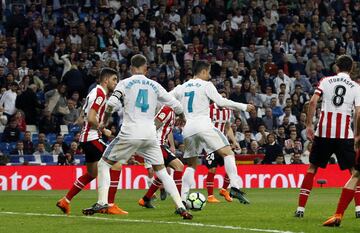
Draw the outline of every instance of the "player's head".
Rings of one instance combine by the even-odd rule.
[[[353,64],[353,60],[350,56],[346,55],[340,55],[336,60],[337,73],[338,72],[345,72],[350,73],[352,70]]]
[[[211,65],[208,62],[204,61],[198,61],[195,63],[194,70],[194,76],[195,76],[201,79],[206,80],[206,81],[210,79],[210,69]]]
[[[133,75],[138,74],[146,75],[147,71],[147,61],[146,57],[140,54],[135,54],[131,59],[131,71]]]
[[[108,68],[103,68],[100,73],[100,85],[104,86],[105,87],[110,91],[113,91],[115,88],[117,84],[118,80],[118,73],[116,70],[106,67]]]

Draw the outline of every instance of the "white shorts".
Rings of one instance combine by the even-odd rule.
[[[206,131],[201,132],[191,136],[184,138],[185,149],[184,158],[187,158],[196,157],[201,153],[204,148],[208,154],[230,145],[228,139],[221,132],[221,131],[214,127],[213,128]]]
[[[146,162],[152,165],[159,165],[164,164],[164,162],[162,154],[158,140],[154,139],[155,140],[137,139],[127,139],[121,138],[118,135],[108,146],[102,156],[112,161],[118,161],[122,164],[126,164],[129,159],[133,155],[137,152],[146,160]]]

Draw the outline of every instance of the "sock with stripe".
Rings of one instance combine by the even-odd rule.
[[[181,171],[174,171],[173,176],[173,178],[175,182],[177,189],[179,193],[180,194],[181,194],[182,184],[182,180],[183,172]]]
[[[355,211],[358,212],[360,211],[360,182],[358,182],[356,188],[354,195],[355,207]]]
[[[213,195],[214,185],[214,179],[215,173],[209,172],[208,172],[206,180],[206,186],[208,194],[208,196],[209,196]]]
[[[230,186],[235,188],[240,189],[241,180],[240,179],[237,172],[237,168],[236,166],[235,159],[234,155],[228,155],[224,157],[224,162],[225,170],[228,175],[230,179]]]
[[[85,174],[78,178],[74,183],[72,187],[68,192],[65,197],[70,202],[74,196],[75,196],[89,183],[95,178],[90,175],[91,174],[86,173]]]
[[[194,176],[195,172],[194,168],[190,167],[187,167],[183,175],[182,180],[181,197],[183,201],[186,201],[187,197],[189,194],[191,187],[195,182]]]
[[[185,210],[185,207],[183,203],[174,181],[167,172],[168,171],[164,168],[156,172],[156,174],[163,184],[164,187],[167,193],[169,193],[177,207],[178,208],[184,208]]]
[[[122,171],[110,169],[110,185],[108,197],[108,202],[109,204],[113,204],[114,202],[116,193],[118,189],[118,185],[121,172]]]
[[[110,174],[110,170],[112,166],[112,165],[109,164],[102,159],[100,159],[98,163],[98,203],[102,205],[108,204],[108,199],[110,184],[110,179],[111,181]]]
[[[150,187],[147,192],[143,198],[143,199],[147,201],[151,200],[151,199],[154,194],[159,188],[162,184],[162,183],[159,178],[155,178],[157,179],[154,179]]]
[[[224,178],[223,186],[222,187],[223,189],[227,189],[230,184],[230,180],[227,174],[226,174]]]
[[[347,189],[348,188],[343,188],[342,191],[338,204],[336,212],[336,214],[340,214],[343,215],[349,204],[352,200],[354,197],[355,190]]]
[[[315,174],[313,173],[306,173],[302,184],[300,190],[298,204],[298,211],[304,211],[309,196],[313,186],[313,182]]]

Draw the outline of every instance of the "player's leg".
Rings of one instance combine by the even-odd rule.
[[[86,162],[87,172],[75,180],[73,185],[65,196],[58,201],[56,205],[66,214],[70,214],[70,203],[73,198],[88,184],[97,177],[97,162],[101,157],[105,147],[104,145],[97,141],[93,141],[85,143],[82,144],[85,154],[85,158]],[[95,143],[97,143],[95,147]]]
[[[335,151],[334,147],[334,143],[332,139],[330,139],[315,137],[313,142],[313,146],[310,155],[310,164],[308,168],[303,181],[301,185],[298,200],[298,206],[295,212],[294,217],[304,217],[305,208],[310,194],[313,187],[314,178],[317,172],[318,167],[326,168],[328,162],[331,156]]]
[[[219,203],[220,201],[215,197],[213,193],[214,187],[214,177],[216,173],[216,167],[211,167],[213,168],[209,168],[208,171],[206,181],[206,186],[208,194],[207,201],[207,202],[212,203]]]
[[[149,188],[153,182],[155,178],[154,179],[154,174],[155,174],[153,169],[151,165],[145,162],[145,165],[144,165],[147,170],[148,174],[147,178],[146,179],[146,180],[148,187]]]
[[[120,208],[119,208],[117,204],[115,204],[115,197],[118,189],[118,185],[120,177],[122,165],[118,162],[119,163],[115,163],[110,170],[110,184],[108,196],[108,203],[109,207],[107,213],[110,214],[117,214],[115,215],[124,214],[128,214],[128,212],[124,211]]]
[[[226,189],[229,187],[230,183],[230,179],[228,175],[226,174],[225,173],[223,185],[221,189],[219,190],[219,194],[224,197],[227,202],[232,202],[233,200],[230,195],[229,191]],[[224,166],[224,160],[223,158],[218,156],[217,159],[217,164],[220,166]]]
[[[346,184],[342,190],[341,196],[340,196],[337,208],[336,213],[323,223],[323,226],[332,226],[330,227],[336,226],[340,226],[341,221],[343,217],[345,211],[350,203],[354,197],[354,195],[356,187],[360,180],[360,172],[355,170],[352,171],[352,176]]]

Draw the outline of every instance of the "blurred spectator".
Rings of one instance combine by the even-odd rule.
[[[250,128],[251,132],[256,132],[256,131],[259,127],[259,126],[264,124],[263,120],[259,117],[257,115],[257,111],[252,111],[251,113],[250,111],[250,116],[247,120],[247,123]]]
[[[21,132],[25,132],[26,130],[26,126],[25,117],[22,111],[20,110],[18,110],[15,115],[14,118],[16,119],[17,123],[17,125],[19,129]]]
[[[4,111],[3,107],[0,107],[0,132],[3,131],[8,121],[7,116],[3,115],[3,109]]]
[[[291,164],[304,164],[302,160],[301,159],[301,153],[297,152],[293,154],[291,160]]]
[[[20,131],[17,126],[17,121],[14,119],[10,121],[4,130],[2,137],[2,141],[5,142],[16,142],[19,140],[20,136]]]
[[[30,154],[34,153],[34,146],[31,140],[31,133],[30,131],[26,131],[24,135],[23,144],[25,154]]]
[[[304,152],[302,153],[301,160],[302,160],[304,164],[309,164],[309,159],[310,153],[312,146],[312,142],[310,141],[306,141],[304,144]]]
[[[275,160],[272,164],[280,165],[284,165],[285,163],[284,155],[280,154],[278,155],[277,155]]]
[[[16,145],[16,148],[10,152],[10,155],[17,155],[21,156],[25,155],[30,154],[32,153],[26,153],[24,150],[24,146],[23,141],[18,141]]]
[[[276,160],[279,155],[283,156],[282,153],[282,147],[278,144],[276,143],[274,134],[270,133],[269,135],[268,133],[267,139],[268,143],[266,144],[264,148],[265,150],[265,156],[263,161],[261,162],[264,164],[271,164]]]
[[[64,165],[66,160],[64,155],[62,151],[61,153],[61,148],[59,144],[57,143],[56,142],[53,146],[53,149],[50,154],[53,156],[53,161],[57,163],[59,165]]]
[[[39,164],[41,163],[41,157],[45,155],[50,155],[45,149],[45,147],[43,143],[39,143],[37,146],[37,150],[33,153],[33,155],[35,158],[35,159],[34,163]]]
[[[5,92],[1,97],[0,102],[0,107],[3,107],[4,110],[3,113],[6,117],[7,115],[8,120],[14,115],[16,111],[15,102],[16,102],[18,85],[16,82],[12,82],[10,85],[10,89]]]
[[[68,145],[64,142],[64,137],[60,134],[58,135],[57,135],[56,139],[56,143],[58,143],[60,145],[61,149],[61,150],[64,154],[68,153],[69,149],[70,149]]]
[[[252,134],[251,131],[245,131],[244,136],[244,140],[240,141],[239,145],[240,145],[242,152],[242,153],[246,154],[250,148],[250,145],[253,140],[252,138]]]
[[[80,113],[78,108],[77,110],[75,107],[75,103],[72,99],[68,99],[70,100],[67,100],[67,106],[69,110],[69,113],[64,115],[63,119],[63,123],[67,125],[72,124],[76,123],[75,122],[78,118]]]
[[[38,136],[38,143],[40,143],[44,144],[45,149],[47,152],[51,152],[51,145],[47,142],[46,135],[43,133],[39,133]],[[56,161],[55,159],[54,161]]]
[[[27,90],[17,97],[16,102],[16,108],[20,109],[24,112],[26,124],[31,125],[35,125],[37,121],[37,109],[41,109],[45,107],[38,101],[36,94],[37,88],[35,84],[31,84]]]

